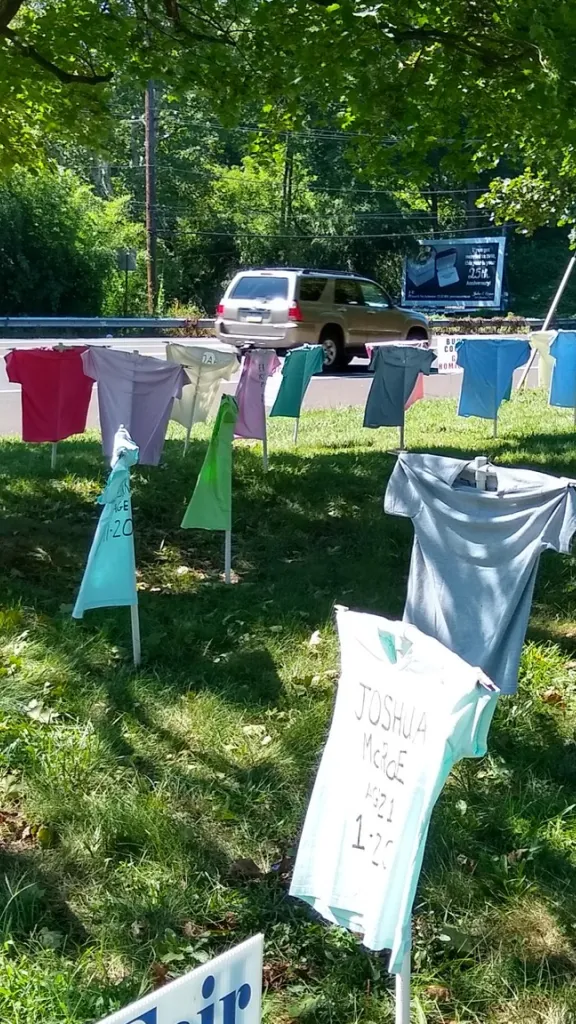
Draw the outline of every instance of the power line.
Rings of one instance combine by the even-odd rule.
[[[398,197],[400,194],[408,192],[405,187],[399,186],[395,189],[353,188],[327,186],[312,184],[306,187],[307,191],[313,192],[338,193],[350,195],[386,195]],[[219,178],[219,172],[190,170],[171,163],[157,163],[157,171],[168,169],[177,171],[180,175],[196,179],[209,178],[215,180]],[[487,187],[469,189],[465,188],[451,189],[432,189],[420,190],[414,197],[438,196],[476,194],[483,194],[487,192]],[[110,165],[111,171],[124,169],[133,171],[144,172],[144,166],[134,166],[127,164]],[[260,187],[270,189],[281,189],[281,183],[263,183]],[[99,169],[96,165],[93,169]],[[225,168],[226,171],[233,168]]]
[[[245,231],[234,228],[234,231],[211,231],[187,229],[169,231],[165,230],[160,233],[166,236],[177,237],[181,235],[197,237],[221,237],[228,238],[232,236],[266,239],[289,239],[294,242],[312,239],[360,240],[368,239],[407,238],[416,238],[416,232],[394,233],[352,234],[326,233],[298,234],[260,233]],[[470,233],[477,234],[479,229],[475,228],[449,229],[444,233],[452,236]],[[521,225],[518,223],[509,223],[506,228],[514,228]],[[503,230],[500,228],[485,228],[481,230]]]
[[[367,212],[353,211],[354,219],[365,220],[407,220],[412,219],[424,221],[428,220],[437,221],[436,215],[432,213],[423,211],[408,211],[395,213],[379,212]],[[230,215],[238,214],[249,215],[249,214],[274,216],[278,214],[278,207],[267,208],[231,206]],[[163,211],[185,216],[190,214],[190,208],[186,206],[170,204],[156,204],[155,209],[159,211]],[[137,200],[130,200],[130,206],[141,208],[146,206],[145,202]],[[478,215],[488,219],[490,214],[479,211]],[[306,216],[306,211],[300,211],[302,216]]]

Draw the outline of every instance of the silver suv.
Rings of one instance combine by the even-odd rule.
[[[306,343],[321,343],[325,351],[325,369],[344,368],[355,355],[365,355],[365,345],[376,341],[403,339],[428,339],[430,335],[428,321],[424,315],[395,306],[384,290],[376,282],[355,274],[296,268],[272,268],[241,271],[231,281],[217,309],[216,331],[219,338],[238,345],[250,343],[264,347],[287,349]]]

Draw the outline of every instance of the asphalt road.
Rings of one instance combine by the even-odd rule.
[[[365,405],[372,376],[367,372],[368,360],[355,359],[345,373],[320,375],[312,379],[304,401],[304,409],[316,409]],[[8,341],[0,338],[0,435],[21,434],[21,416],[20,385],[9,383],[5,370],[4,355],[12,348],[35,348],[43,343],[37,339]],[[126,351],[134,351],[164,359],[165,346],[163,340],[156,338],[122,339],[104,338],[79,340],[76,344],[105,345]],[[425,388],[425,397],[457,397],[460,391],[461,373],[434,375],[424,378]],[[98,426],[97,396],[94,388],[89,411],[88,426]],[[529,386],[537,385],[537,372],[533,368],[528,379]],[[234,393],[237,377],[224,386],[227,392]],[[44,344],[51,346],[58,344],[58,339],[51,339]],[[517,370],[516,381],[521,372]],[[68,338],[64,343],[71,344]]]

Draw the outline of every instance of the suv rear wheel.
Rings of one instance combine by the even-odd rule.
[[[323,329],[319,340],[324,349],[324,364],[323,368],[325,372],[345,368],[348,364],[350,359],[345,349],[343,333],[339,327],[335,325],[329,325]]]
[[[428,340],[428,332],[423,328],[415,327],[410,329],[407,336],[407,340]]]

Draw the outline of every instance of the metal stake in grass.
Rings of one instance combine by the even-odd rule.
[[[51,471],[55,470],[57,462],[57,443],[55,442],[51,444]]]
[[[410,1024],[411,988],[411,949],[409,947],[405,954],[401,967],[400,972],[395,975],[395,1024]]]
[[[264,435],[262,441],[263,468],[266,473],[269,467],[268,462],[267,430],[266,417],[264,423]]]
[[[225,583],[230,584],[231,582],[231,530],[225,530]]]
[[[141,647],[140,630],[138,605],[137,603],[130,606],[131,614],[132,643],[133,653],[133,662],[135,667],[139,667],[141,662]]]

